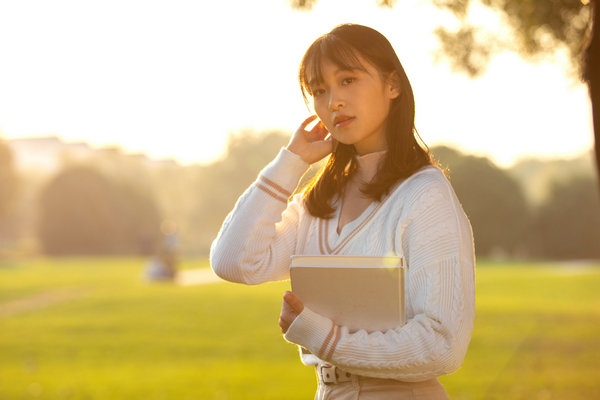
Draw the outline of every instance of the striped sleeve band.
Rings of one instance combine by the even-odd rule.
[[[276,199],[285,203],[287,203],[288,199],[280,195],[269,188],[263,185],[262,183],[256,182],[255,185],[256,187]]]
[[[261,175],[258,179],[264,184],[268,187],[282,195],[287,198],[291,197],[292,193],[291,192],[286,190],[282,187],[276,183],[269,179]]]

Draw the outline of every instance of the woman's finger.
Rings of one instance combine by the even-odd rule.
[[[300,128],[304,130],[307,126],[317,118],[317,115],[311,115],[311,116],[305,119],[300,126]]]
[[[282,332],[285,333],[289,327],[289,325],[280,317],[278,322]]]
[[[292,292],[288,291],[284,294],[284,300],[291,308],[296,314],[300,314],[303,311],[304,307],[302,303]]]
[[[282,314],[281,314],[278,322],[281,329],[283,333],[287,332],[287,331],[292,323],[295,319],[296,315],[291,311],[288,310],[287,312],[282,312]]]
[[[310,133],[313,137],[318,137],[316,138],[322,139],[329,133],[328,131],[323,124],[319,120],[319,123],[314,126],[311,130]]]

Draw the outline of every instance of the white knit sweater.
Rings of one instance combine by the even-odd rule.
[[[450,185],[440,170],[431,166],[423,168],[398,185],[380,202],[374,202],[357,218],[344,226],[339,235],[336,231],[339,214],[339,201],[334,217],[328,220],[312,217],[303,206],[300,194],[288,200],[308,166],[300,157],[283,148],[276,158],[260,173],[258,178],[238,200],[233,210],[227,217],[211,248],[211,266],[220,277],[229,281],[253,284],[289,278],[290,256],[297,254],[369,255],[374,256],[397,255],[404,257],[407,267],[406,325],[383,332],[350,331],[307,308],[295,319],[285,335],[286,339],[303,347],[318,357],[302,357],[305,363],[312,364],[321,359],[355,374],[406,381],[422,381],[455,371],[463,361],[472,333],[475,303],[474,282],[474,251],[471,227]]]

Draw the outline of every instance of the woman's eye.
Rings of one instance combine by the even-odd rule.
[[[322,95],[324,93],[324,89],[317,88],[319,89],[314,89],[312,92],[313,97],[316,97]]]
[[[346,78],[342,80],[342,85],[348,85],[354,82],[355,78]]]

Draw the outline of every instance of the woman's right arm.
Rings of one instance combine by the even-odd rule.
[[[274,161],[262,170],[257,179],[238,200],[232,212],[227,216],[219,233],[211,246],[210,263],[216,274],[228,281],[250,284],[256,284],[268,281],[284,279],[288,278],[290,257],[294,254],[297,240],[297,228],[302,208],[300,195],[288,204],[288,200],[310,163],[317,161],[327,155],[331,150],[331,141],[323,139],[327,132],[319,124],[308,132],[304,129],[315,117],[311,117],[303,123],[293,136],[287,149],[282,149]]]

